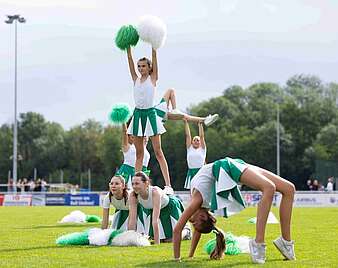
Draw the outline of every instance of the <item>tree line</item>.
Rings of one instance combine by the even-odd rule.
[[[297,75],[290,78],[283,86],[273,83],[257,83],[245,88],[235,85],[225,89],[222,95],[202,102],[189,108],[188,112],[194,115],[203,116],[217,112],[221,117],[217,122],[205,130],[207,149],[207,163],[226,156],[235,157],[276,172],[277,109],[279,109],[280,121],[280,171],[282,176],[295,183],[298,190],[305,187],[307,179],[316,175],[316,161],[334,161],[338,164],[338,83],[324,83],[316,76]],[[121,149],[121,127],[105,126],[101,123],[91,119],[66,131],[59,123],[45,121],[43,115],[33,112],[21,113],[18,122],[18,151],[19,157],[18,174],[20,178],[33,176],[35,167],[38,172],[38,176],[52,182],[58,182],[62,170],[65,182],[80,184],[90,168],[93,190],[105,190],[109,179],[123,160]],[[168,163],[173,186],[177,190],[183,189],[187,169],[184,124],[180,121],[168,121],[165,125],[167,131],[162,137],[162,146]],[[7,183],[8,172],[12,167],[12,125],[4,124],[0,127],[0,183]],[[162,186],[163,180],[159,167],[150,144],[147,147],[151,154],[150,166],[153,183]],[[190,124],[193,135],[197,133],[197,125]],[[83,180],[82,186],[87,187]]]

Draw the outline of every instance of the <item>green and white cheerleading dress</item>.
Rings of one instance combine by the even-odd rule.
[[[131,185],[133,175],[134,177],[135,171],[136,153],[136,149],[134,145],[135,144],[131,144],[130,143],[129,148],[126,152],[123,152],[123,156],[124,160],[123,164],[122,164],[116,173],[116,175],[120,175],[124,177],[125,181],[126,184],[129,189],[131,189]]]
[[[191,181],[191,192],[195,189],[201,193],[203,200],[202,207],[209,208],[213,211],[215,211],[225,217],[230,216],[239,212],[246,206],[238,186],[241,175],[248,166],[243,160],[226,157],[226,158],[218,160],[214,162],[203,166]]]
[[[180,200],[176,197],[171,195],[169,196],[164,193],[162,189],[160,189],[161,195],[160,199],[161,203],[160,207],[161,207],[159,219],[159,233],[160,239],[171,239],[173,236],[173,230],[179,218],[183,212],[184,208]],[[148,193],[148,199],[146,200],[142,199],[138,194],[138,201],[141,206],[145,208],[145,212],[147,213],[146,227],[148,231],[148,235],[154,239],[154,235],[152,223],[153,204],[152,195],[154,186],[149,186]]]
[[[167,111],[167,107],[166,103],[163,98],[160,103],[155,106],[154,101],[155,96],[156,88],[152,83],[150,75],[144,82],[140,82],[140,78],[137,78],[134,85],[134,93],[135,107],[132,119],[130,124],[128,128],[128,134],[136,136],[145,136],[150,137],[158,134],[162,134],[166,131],[163,125],[163,121],[166,115]]]
[[[191,145],[190,146],[187,150],[187,159],[188,169],[185,182],[184,188],[186,189],[190,189],[191,187],[191,181],[195,175],[196,175],[200,168],[204,165],[206,157],[206,148],[202,148],[200,145],[200,147],[196,149]]]
[[[123,197],[121,200],[120,200],[111,195],[110,200],[109,197],[109,193],[104,197],[103,201],[102,206],[105,209],[109,209],[112,205],[115,209],[115,212],[112,216],[111,223],[112,221],[110,228],[112,229],[126,231],[128,230],[129,205],[129,198],[126,202]],[[137,227],[136,231],[140,233],[147,234],[147,230],[145,225],[145,221],[147,217],[142,206],[138,205],[137,210]],[[129,190],[128,192],[128,196],[130,194]]]
[[[136,149],[134,145],[135,144],[130,144],[129,147],[128,151],[124,152],[123,153],[124,161],[116,173],[116,175],[120,175],[124,177],[127,188],[130,189],[132,188],[132,177],[133,177],[135,173],[136,153]],[[146,147],[144,147],[144,153],[143,166],[142,171],[148,174],[148,176],[150,172],[147,168],[150,158],[150,154]]]

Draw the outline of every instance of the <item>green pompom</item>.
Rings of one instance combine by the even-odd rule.
[[[61,245],[89,245],[88,233],[88,229],[87,231],[81,232],[77,232],[64,235],[60,237],[56,240],[56,244]]]
[[[136,29],[136,28],[131,25],[124,25],[126,26],[122,26],[117,33],[115,39],[115,43],[118,48],[124,51],[125,50],[131,46],[136,46],[137,42],[138,44],[139,37],[138,33]]]
[[[211,253],[214,249],[216,245],[216,239],[211,239],[213,240],[209,240],[204,246],[204,250],[209,256]]]
[[[114,230],[110,235],[108,242],[108,244],[111,244],[111,241],[118,235],[124,232],[125,231],[119,230]]]
[[[115,104],[117,105],[113,106],[112,110],[109,116],[109,118],[112,124],[116,125],[120,125],[127,122],[130,119],[131,115],[131,111],[128,105],[126,104]]]
[[[225,243],[226,245],[225,254],[230,255],[237,255],[241,253],[240,249],[239,249],[237,240],[236,239],[233,235],[233,234],[229,232],[225,234]],[[204,250],[208,255],[209,253],[209,256],[216,246],[216,239],[211,239],[213,240],[209,240],[204,246]]]
[[[101,222],[102,220],[99,216],[95,215],[86,215],[86,222]]]

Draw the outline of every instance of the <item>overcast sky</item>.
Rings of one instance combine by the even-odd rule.
[[[27,19],[27,23],[18,25],[18,112],[34,111],[43,114],[47,120],[60,123],[67,129],[91,118],[107,124],[107,114],[114,103],[125,102],[133,106],[132,85],[128,71],[126,55],[114,46],[113,37],[120,26],[127,24],[136,24],[140,16],[150,14],[162,18],[167,25],[168,33],[166,44],[158,52],[159,67],[158,100],[167,88],[172,87],[176,88],[179,108],[184,109],[203,100],[220,95],[224,89],[233,84],[245,86],[258,82],[275,82],[283,85],[290,76],[301,73],[317,75],[326,82],[337,82],[338,66],[338,0],[243,0],[205,1],[201,0],[141,1],[123,0],[119,1],[61,0],[50,1],[46,0],[0,0],[0,14],[4,21],[6,14],[21,14]],[[0,124],[13,122],[14,57],[14,25],[0,24]],[[150,46],[140,41],[134,52],[136,58],[150,55]]]

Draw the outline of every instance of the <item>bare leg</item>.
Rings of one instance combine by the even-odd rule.
[[[161,140],[160,135],[156,135],[151,137],[152,144],[154,152],[161,169],[161,171],[165,181],[165,185],[167,186],[171,186],[170,178],[169,173],[167,162],[162,150],[161,145]]]
[[[144,156],[144,137],[140,137],[136,136],[134,140],[134,144],[136,149],[136,159],[135,168],[135,172],[142,171],[143,160]]]
[[[197,123],[202,122],[205,120],[205,117],[201,117],[193,116],[183,113],[179,114],[171,114],[170,112],[167,113],[168,119],[169,120],[181,120],[184,118],[188,121]],[[172,87],[165,92],[163,99],[166,101],[168,110],[169,111],[170,103],[174,111],[177,108],[176,103],[176,96],[175,91]]]
[[[266,177],[274,183],[276,187],[276,191],[280,192],[282,194],[282,198],[279,210],[281,226],[281,230],[282,236],[285,240],[290,241],[291,239],[291,218],[294,198],[295,188],[294,184],[269,171],[255,166],[252,166],[260,173]]]
[[[169,110],[169,107],[171,103],[172,109],[176,109],[176,99],[175,90],[171,88],[169,89],[165,92],[165,93],[163,97],[164,100],[166,101],[168,110]]]
[[[256,235],[256,243],[263,243],[265,238],[265,232],[266,224],[269,212],[271,208],[273,198],[276,188],[273,182],[259,172],[253,167],[248,167],[241,176],[240,181],[244,184],[254,189],[262,191],[262,198],[258,205],[257,212]]]

